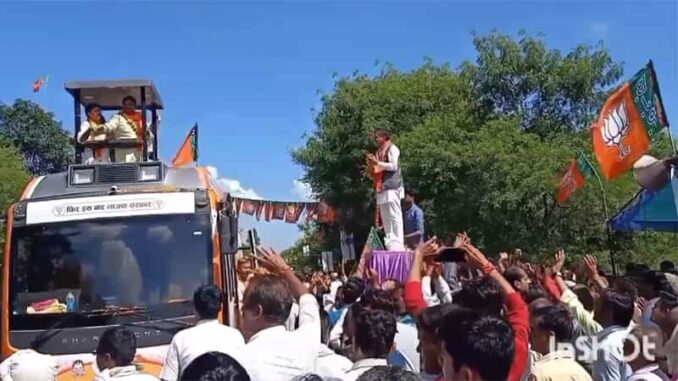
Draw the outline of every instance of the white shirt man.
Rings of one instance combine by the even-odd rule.
[[[105,131],[112,136],[112,138],[117,140],[122,139],[137,139],[137,131],[136,133],[137,126],[133,126],[123,115],[122,112],[113,116],[105,125]],[[137,148],[116,148],[114,153],[116,162],[135,162],[141,160],[141,151]]]
[[[98,130],[88,121],[84,121],[82,124],[77,138],[79,143],[106,141],[108,137],[103,128]],[[103,163],[110,163],[110,154],[108,148],[103,148],[91,149],[87,148],[83,151],[83,155],[82,159],[84,164]]]
[[[324,379],[341,379],[347,371],[348,371],[352,368],[353,364],[348,358],[338,354],[325,345],[321,343],[316,364],[316,370],[314,373],[320,376]]]
[[[50,356],[41,354],[33,350],[28,349],[19,351],[15,353],[0,363],[0,380],[7,381],[55,381],[56,379],[58,368],[56,361]]]
[[[404,186],[402,185],[396,189],[385,189],[377,193],[377,203],[382,219],[385,236],[385,243],[388,249],[394,251],[404,250],[404,228],[401,201],[405,196]],[[392,143],[387,151],[388,161],[379,161],[378,165],[386,171],[395,172],[399,170],[400,166],[399,158],[400,154],[399,148]]]
[[[253,335],[245,346],[243,352],[247,358],[251,361],[246,368],[252,381],[288,380],[298,375],[315,372],[320,343],[320,320],[319,307],[315,297],[310,294],[304,294],[299,297],[299,327],[293,331],[288,331],[284,325],[275,326],[260,331]]]
[[[218,352],[226,354],[234,358],[244,366],[247,361],[242,357],[242,351],[245,345],[244,339],[242,335],[238,330],[224,325],[214,318],[209,320],[201,320],[194,327],[181,331],[174,336],[164,363],[161,375],[161,379],[167,381],[175,381],[179,379],[181,373],[193,360],[202,355],[209,352]]]
[[[427,306],[433,306],[442,303],[452,303],[452,293],[448,284],[441,276],[436,277],[424,276],[421,282],[423,296]],[[435,283],[435,294],[432,289],[432,283]]]

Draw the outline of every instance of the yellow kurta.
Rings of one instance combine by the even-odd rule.
[[[572,354],[567,352],[555,351],[546,355],[534,363],[531,374],[528,378],[528,381],[593,381],[588,372],[580,365],[575,360]]]
[[[111,135],[113,139],[137,139],[136,128],[131,125],[122,115],[116,113],[106,125],[106,131]],[[116,162],[133,162],[140,161],[142,157],[142,151],[138,148],[115,148],[114,153]]]

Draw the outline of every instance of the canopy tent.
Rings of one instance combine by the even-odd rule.
[[[629,205],[610,220],[610,226],[612,230],[621,231],[628,231],[649,230],[678,233],[678,173],[674,172],[671,181],[667,183],[664,187],[654,191],[644,190],[635,198],[636,202]]]

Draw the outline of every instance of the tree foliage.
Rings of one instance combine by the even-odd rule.
[[[61,123],[56,121],[53,114],[45,111],[35,103],[27,100],[17,99],[13,105],[0,104],[0,135],[10,142],[20,150],[29,171],[35,175],[42,175],[56,172],[65,171],[73,159],[73,147],[68,133],[61,127]]]
[[[338,79],[332,92],[322,97],[322,108],[315,119],[317,127],[308,138],[305,145],[292,153],[293,159],[305,169],[305,178],[315,193],[325,197],[340,210],[340,223],[362,236],[373,222],[375,197],[370,180],[364,173],[365,154],[375,149],[369,133],[380,127],[391,130],[400,149],[406,188],[414,190],[425,212],[428,232],[442,237],[465,229],[490,253],[517,247],[536,255],[551,255],[556,248],[567,248],[572,254],[603,253],[608,248],[600,187],[594,178],[562,207],[554,202],[558,182],[569,162],[581,150],[594,161],[588,128],[610,90],[622,78],[622,65],[613,61],[604,46],[579,46],[567,54],[547,47],[545,41],[521,33],[517,40],[496,32],[486,36],[474,36],[474,42],[478,55],[476,62],[465,62],[457,70],[428,61],[421,67],[410,72],[402,72],[388,66],[374,78],[359,74]],[[659,257],[678,256],[669,239],[650,233],[636,235],[618,234],[614,236],[621,261],[643,256],[651,262]],[[639,189],[629,175],[604,185],[611,214],[620,209]],[[659,155],[667,154],[668,142],[659,142],[654,149]]]
[[[6,141],[0,138],[0,180],[0,208],[2,208],[0,215],[4,215],[4,211],[13,203],[17,201],[20,196],[22,190],[28,181],[29,175],[24,165],[23,160],[18,150]],[[4,250],[4,241],[5,235],[4,224],[0,223],[0,261],[2,258],[2,253]]]

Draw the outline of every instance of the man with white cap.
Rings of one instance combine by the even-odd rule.
[[[51,356],[42,354],[30,349],[19,351],[15,353],[0,364],[0,381],[55,381],[57,376],[58,368],[56,362]]]

